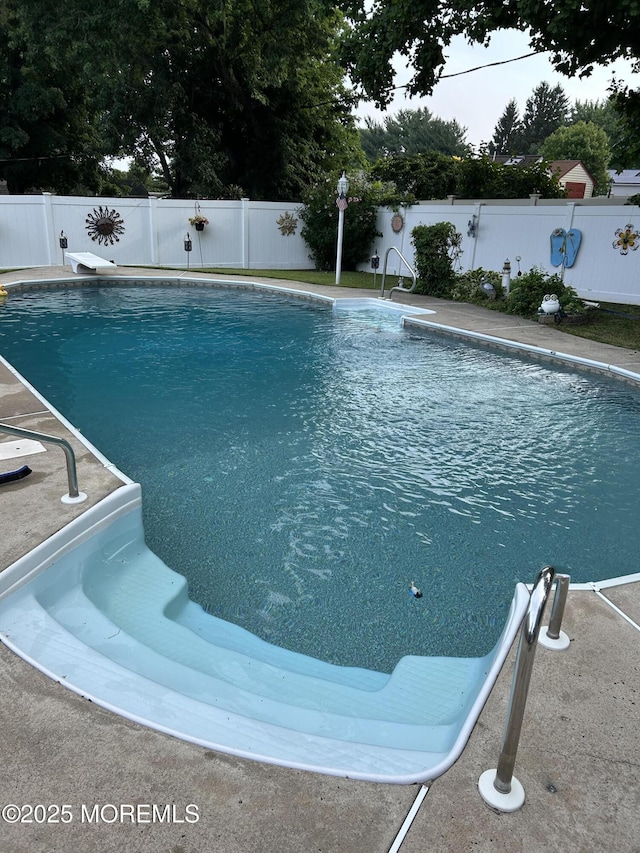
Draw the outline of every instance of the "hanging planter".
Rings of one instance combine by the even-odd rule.
[[[205,225],[209,225],[209,220],[204,216],[200,214],[189,218],[189,223],[194,227],[196,231],[204,231]]]
[[[208,218],[201,213],[200,205],[197,202],[195,205],[195,215],[188,219],[189,223],[195,228],[195,230],[200,232],[204,230],[205,226],[209,224]]]

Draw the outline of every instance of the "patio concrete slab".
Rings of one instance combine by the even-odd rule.
[[[626,584],[608,588],[601,590],[601,594],[619,608],[631,619],[638,625],[640,625],[640,596],[638,596],[638,588],[639,584]]]

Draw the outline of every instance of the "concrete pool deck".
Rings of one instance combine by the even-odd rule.
[[[400,848],[394,841],[420,789],[350,781],[280,768],[216,754],[139,726],[92,705],[44,676],[0,644],[1,804],[49,805],[46,817],[59,822],[41,823],[42,812],[21,815],[31,823],[3,824],[0,833],[0,853],[55,851],[138,851],[254,853],[321,851],[328,853],[372,853],[434,851],[629,851],[640,851],[639,710],[640,582],[600,590],[570,592],[563,628],[572,641],[566,653],[538,649],[515,773],[525,788],[526,804],[515,814],[498,814],[486,806],[476,790],[479,775],[497,763],[513,668],[513,650],[463,754],[454,767],[431,786]],[[59,501],[67,489],[64,455],[57,447],[36,456],[4,460],[2,471],[29,464],[35,472],[24,480],[0,487],[1,532],[0,571],[119,485],[121,481],[94,458],[11,372],[0,365],[0,421],[69,438],[78,453],[79,488],[90,496],[84,504],[68,507]],[[448,326],[575,355],[640,373],[640,353],[587,341],[539,324],[468,305],[403,294],[409,303],[437,311],[427,319]],[[0,283],[72,277],[68,268],[57,267],[2,274]],[[373,296],[372,291],[316,287],[269,279],[264,282],[336,296]],[[180,272],[118,268],[117,275],[179,277]],[[163,822],[151,822],[151,804],[170,807]],[[197,823],[185,809],[190,803],[198,807]],[[139,823],[131,822],[131,807],[140,806]],[[189,278],[222,278],[189,271]],[[55,804],[71,808],[56,814]],[[0,434],[0,442],[14,438]]]

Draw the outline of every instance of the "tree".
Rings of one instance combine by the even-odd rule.
[[[501,155],[515,154],[520,153],[517,149],[521,126],[518,107],[517,103],[515,99],[511,99],[507,105],[501,117],[495,127],[493,137],[489,147],[491,152]]]
[[[399,192],[410,194],[421,199],[442,199],[449,195],[455,195],[462,198],[526,198],[533,193],[539,193],[546,198],[563,197],[564,193],[557,179],[549,174],[548,165],[543,163],[524,168],[517,166],[508,166],[492,160],[488,156],[458,158],[432,152],[428,154],[383,158],[372,167],[372,177],[384,182],[393,183]]]
[[[100,188],[102,176],[99,164],[105,153],[89,106],[87,93],[69,65],[51,66],[47,57],[30,38],[21,16],[22,4],[9,0],[0,3],[0,25],[4,36],[0,44],[0,177],[6,180],[11,193],[46,190],[92,192]]]
[[[445,63],[444,50],[455,35],[464,34],[472,41],[487,45],[492,32],[503,29],[529,30],[531,47],[538,52],[550,51],[555,68],[568,76],[588,75],[595,64],[605,66],[621,56],[635,61],[635,71],[640,70],[640,32],[637,0],[621,0],[613,7],[606,2],[585,3],[580,0],[557,0],[553,5],[535,0],[421,0],[410,3],[375,1],[372,6],[364,0],[344,0],[344,8],[354,27],[344,42],[343,61],[355,84],[370,98],[381,104],[389,103],[394,82],[392,61],[397,52],[408,58],[413,74],[407,87],[411,94],[430,95]],[[640,99],[626,97],[629,93],[622,89],[619,102],[625,111],[640,109]]]
[[[532,94],[527,100],[526,105],[517,139],[520,154],[538,154],[543,141],[558,128],[566,123],[569,110],[569,101],[563,89],[559,84],[553,87],[543,81],[534,90]]]
[[[632,139],[628,138],[625,129],[625,119],[612,96],[602,101],[576,101],[571,110],[570,123],[575,124],[581,121],[593,124],[605,131],[607,135],[611,152],[609,167],[618,170],[640,166],[640,160],[630,152]]]
[[[464,155],[468,153],[469,147],[465,140],[466,128],[461,127],[456,120],[446,121],[432,115],[428,109],[423,108],[415,110],[400,110],[397,115],[385,117],[384,124],[377,123],[371,119],[367,119],[365,128],[359,130],[362,147],[368,160],[372,162],[381,157],[404,154],[409,156],[432,151],[452,155]]]
[[[613,97],[616,109],[620,117],[620,137],[615,140],[612,166],[617,169],[640,167],[640,89],[630,89],[622,85],[621,87],[614,87]]]
[[[88,126],[98,131],[109,155],[131,154],[142,167],[159,166],[173,196],[217,195],[230,197],[246,194],[256,198],[298,198],[307,182],[337,166],[345,167],[363,160],[351,111],[351,100],[343,85],[343,74],[334,60],[341,17],[327,0],[273,0],[268,4],[242,0],[217,5],[205,0],[113,0],[109,3],[70,0],[62,7],[47,0],[0,0],[0,9],[15,2],[15,10],[8,23],[11,37],[20,34],[30,56],[38,57],[40,73],[44,80],[62,74],[78,97],[78,115],[86,106]],[[69,98],[64,105],[70,117],[77,105]]]
[[[608,187],[608,177],[607,170],[611,154],[607,135],[604,130],[591,123],[581,121],[570,126],[559,128],[545,140],[540,151],[547,160],[570,159],[581,160],[595,180],[594,194],[606,194]]]
[[[457,162],[453,157],[437,152],[430,152],[411,156],[391,156],[378,160],[371,169],[372,177],[384,183],[392,183],[400,193],[405,193],[419,199],[441,199],[456,193],[457,173]]]

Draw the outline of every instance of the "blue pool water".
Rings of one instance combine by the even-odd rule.
[[[146,539],[165,563],[188,577],[190,596],[209,612],[240,625],[271,642],[336,663],[390,671],[403,654],[481,655],[487,652],[497,638],[518,580],[531,581],[541,565],[552,563],[579,583],[639,571],[640,531],[637,521],[640,421],[640,395],[631,387],[439,338],[403,332],[398,318],[365,311],[332,313],[329,306],[263,293],[209,289],[95,287],[14,294],[0,311],[0,352],[113,462],[142,486]],[[424,592],[419,600],[408,593],[411,580]]]

